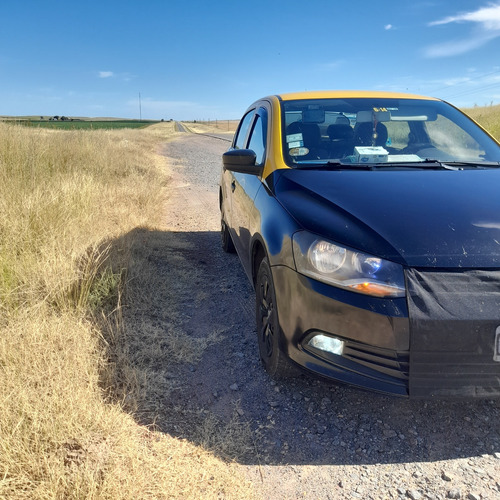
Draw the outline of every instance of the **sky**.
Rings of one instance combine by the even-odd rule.
[[[270,94],[308,90],[351,89],[399,91],[439,97],[461,107],[500,104],[500,0],[299,0],[3,0],[0,5],[0,115],[74,116],[188,120],[238,119],[253,101]]]

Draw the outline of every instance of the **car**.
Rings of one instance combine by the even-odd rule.
[[[292,376],[298,367],[324,378],[387,394],[415,398],[500,398],[500,145],[491,135],[453,105],[436,98],[398,93],[362,91],[319,91],[274,95],[257,100],[244,113],[229,149],[223,155],[219,197],[222,247],[227,253],[236,251],[256,294],[256,330],[260,359],[269,375],[276,378]]]

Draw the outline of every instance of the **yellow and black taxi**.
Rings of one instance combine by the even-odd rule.
[[[274,378],[289,375],[296,365],[323,377],[394,395],[429,398],[454,397],[500,397],[500,146],[486,131],[452,105],[435,98],[383,92],[324,91],[269,96],[252,103],[241,120],[229,150],[223,156],[220,196],[222,246],[225,251],[236,251],[256,293],[256,317],[259,354],[265,368]]]

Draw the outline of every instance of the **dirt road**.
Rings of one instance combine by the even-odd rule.
[[[142,262],[131,274],[130,294],[134,307],[124,310],[130,360],[142,374],[142,402],[137,414],[143,423],[154,423],[162,431],[210,447],[217,454],[241,464],[242,476],[254,482],[256,494],[265,499],[410,498],[500,498],[500,405],[498,401],[454,402],[424,402],[392,398],[314,379],[304,375],[284,383],[275,383],[266,375],[259,363],[254,322],[254,293],[236,256],[222,253],[219,240],[218,186],[221,153],[229,146],[224,140],[187,133],[165,146],[164,154],[171,158],[172,176],[168,186],[170,200],[165,208],[166,227],[156,231],[138,231],[135,259]]]

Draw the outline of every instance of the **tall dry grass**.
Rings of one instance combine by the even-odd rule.
[[[495,106],[478,107],[472,108],[464,109],[464,113],[465,112],[476,121],[492,135],[496,140],[500,142],[500,104]]]
[[[173,124],[163,124],[143,130],[95,131],[56,131],[0,124],[0,498],[206,498],[248,496],[248,491],[230,467],[203,449],[141,427],[117,403],[108,398],[109,351],[105,346],[113,334],[119,334],[121,292],[127,277],[127,238],[119,238],[137,227],[154,228],[159,221],[167,176],[165,161],[157,152],[160,144],[174,134]],[[110,250],[110,239],[122,241],[122,248]]]

